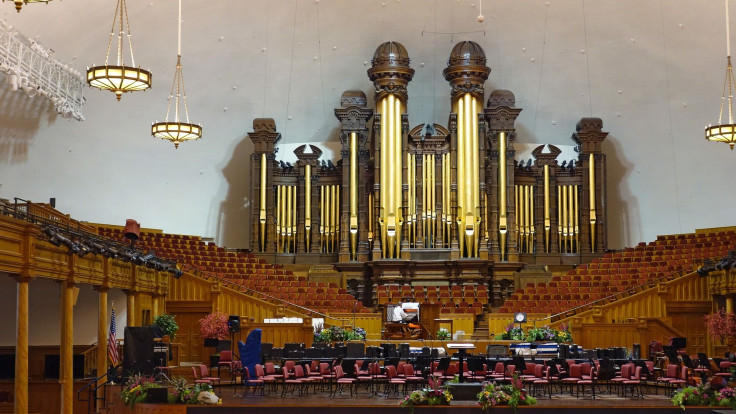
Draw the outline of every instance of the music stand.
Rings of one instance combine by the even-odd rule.
[[[459,361],[459,382],[462,383],[464,382],[463,369],[463,361],[467,354],[467,349],[475,349],[475,345],[470,343],[448,343],[447,346],[448,349],[457,349],[457,354]]]

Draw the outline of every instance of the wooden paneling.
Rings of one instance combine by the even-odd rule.
[[[378,313],[369,313],[371,314],[359,313],[355,314],[349,313],[334,313],[330,315],[341,320],[342,321],[337,321],[330,319],[325,320],[330,324],[334,324],[339,325],[343,322],[347,322],[346,325],[352,326],[365,329],[367,334],[367,339],[380,339],[381,335],[382,314]]]
[[[241,323],[241,328],[242,336],[245,337],[253,329],[258,328],[262,330],[262,342],[274,343],[274,347],[282,347],[286,343],[304,343],[308,348],[312,345],[314,337],[314,331],[312,325],[311,318],[305,318],[303,323],[268,324],[262,323],[253,323],[245,322]]]
[[[61,388],[60,383],[53,381],[29,381],[28,387],[29,395],[28,407],[30,412],[51,413],[57,413],[61,412],[61,402],[60,404]],[[87,403],[80,401],[76,398],[77,390],[88,384],[86,381],[76,381],[74,384],[74,394],[73,409],[74,413],[87,413]],[[0,391],[5,391],[13,395],[14,391],[14,382],[0,382]],[[113,387],[119,393],[119,387]]]

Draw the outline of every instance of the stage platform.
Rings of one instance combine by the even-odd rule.
[[[264,395],[253,395],[249,392],[246,397],[239,397],[232,386],[224,386],[221,394],[222,406],[187,406],[187,413],[203,414],[208,413],[219,414],[242,413],[285,414],[374,414],[379,411],[383,414],[409,414],[408,410],[398,406],[404,395],[386,397],[382,395],[371,395],[362,388],[357,395],[351,396],[347,392],[339,396],[331,397],[327,394],[287,395],[282,398],[280,394]],[[624,412],[638,414],[667,413],[674,414],[683,412],[680,408],[672,405],[669,396],[665,396],[661,388],[657,394],[645,394],[644,398],[623,398],[616,395],[602,394],[593,399],[589,396],[577,398],[568,394],[559,395],[553,394],[552,398],[539,397],[537,406],[518,407],[518,413],[536,413],[540,412],[556,414],[584,413],[609,414]],[[453,401],[450,406],[432,407],[417,407],[414,414],[482,414],[481,409],[472,401]],[[686,413],[708,414],[712,412],[712,407],[687,408]],[[495,407],[491,412],[501,414],[511,414],[515,411],[508,407]]]

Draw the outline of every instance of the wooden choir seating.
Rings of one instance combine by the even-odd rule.
[[[659,236],[656,241],[648,243],[639,243],[636,247],[613,253],[608,253],[586,265],[582,265],[562,276],[554,276],[549,283],[531,283],[519,289],[503,303],[498,313],[528,312],[556,314],[641,285],[647,285],[662,278],[673,277],[680,271],[685,270],[705,259],[720,258],[736,245],[736,233],[732,230],[709,233],[701,233]]]
[[[273,265],[249,253],[229,251],[210,242],[204,242],[198,236],[180,235],[142,231],[135,245],[141,250],[153,250],[158,257],[172,260],[189,265],[203,272],[214,274],[223,279],[230,280],[248,289],[296,304],[323,313],[349,312],[370,313],[369,309],[359,302],[343,288],[334,283],[318,282],[311,282],[278,265]],[[99,226],[98,231],[100,235],[120,240],[124,239],[121,229]]]

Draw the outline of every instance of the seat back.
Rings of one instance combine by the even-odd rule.
[[[494,374],[501,375],[503,375],[505,371],[505,367],[503,362],[497,362],[494,369]]]
[[[265,373],[268,375],[272,375],[276,373],[275,366],[273,362],[266,362],[265,365]]]
[[[197,367],[193,366],[192,367],[193,379],[195,380],[199,379],[199,376],[197,372]]]
[[[302,366],[303,365],[295,365],[294,368],[294,375],[296,379],[302,378],[306,375],[304,375],[304,370]]]
[[[537,378],[543,378],[545,369],[544,365],[540,364],[535,364],[534,369],[534,376]]]
[[[228,363],[233,361],[232,356],[232,351],[228,350],[222,350],[224,351],[220,351],[220,357],[219,361],[222,362],[228,362]]]
[[[335,365],[333,369],[334,369],[335,374],[335,378],[338,379],[342,378],[344,375],[344,373],[341,365]]]
[[[407,363],[403,365],[403,373],[405,377],[414,376],[414,369],[412,365]]]
[[[255,365],[256,377],[259,378],[259,379],[264,377],[265,375],[264,367],[260,364],[257,364]]]
[[[636,366],[635,369],[634,374],[631,378],[632,380],[639,381],[641,380],[641,375],[642,367],[640,366]]]
[[[570,364],[569,378],[575,378],[582,379],[583,372],[581,364]]]
[[[669,364],[666,369],[666,373],[665,377],[668,378],[676,378],[678,374],[678,366],[674,364]]]
[[[210,377],[209,368],[204,364],[199,364],[200,372],[202,377]]]

